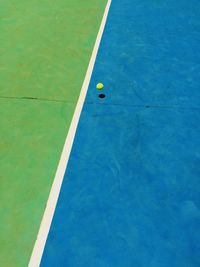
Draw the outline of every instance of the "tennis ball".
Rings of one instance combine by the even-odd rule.
[[[102,83],[98,83],[96,86],[97,89],[100,90],[104,88],[104,85]]]

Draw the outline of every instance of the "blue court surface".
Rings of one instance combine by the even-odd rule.
[[[200,262],[200,1],[196,0],[165,1],[157,0],[113,0],[102,39],[76,135],[53,220],[41,262],[41,267],[200,267]],[[103,82],[105,98],[98,98],[99,91],[95,89],[98,82]]]

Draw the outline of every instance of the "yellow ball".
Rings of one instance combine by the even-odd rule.
[[[97,89],[100,90],[104,88],[104,85],[102,83],[98,83],[96,86]]]

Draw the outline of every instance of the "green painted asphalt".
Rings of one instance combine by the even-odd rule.
[[[22,1],[16,0],[10,1],[2,0],[0,6],[0,115],[0,214],[0,266],[7,267],[20,267],[27,266],[37,234],[62,149],[85,75],[105,6],[107,0],[87,0],[83,1],[79,0],[36,0]]]

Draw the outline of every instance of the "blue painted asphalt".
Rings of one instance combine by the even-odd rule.
[[[83,110],[55,214],[43,256],[41,266],[48,267],[177,267],[200,267],[200,262],[200,97],[200,50],[200,2],[196,0],[181,1],[113,0],[106,27]],[[94,88],[97,82],[104,82],[106,98],[102,99],[98,98],[98,91]]]

